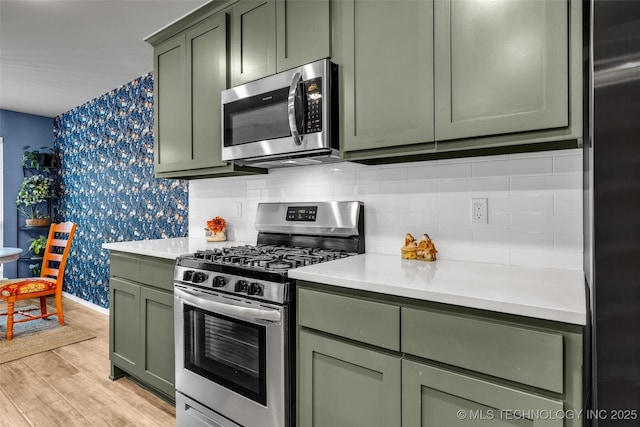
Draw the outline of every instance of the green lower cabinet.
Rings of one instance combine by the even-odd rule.
[[[408,360],[402,360],[402,427],[434,427],[445,426],[450,427],[489,426],[563,426],[563,402],[543,397],[480,379]]]
[[[174,379],[175,365],[173,298],[172,285],[173,261],[118,253],[111,255],[110,274],[110,331],[109,340],[111,372],[110,376],[113,380],[128,375],[160,396],[170,401],[175,399],[175,383]]]
[[[491,426],[576,427],[581,425],[583,365],[582,330],[580,326],[352,290],[297,281],[298,391],[299,425],[303,427],[365,426],[396,427],[446,427]]]
[[[112,277],[110,280],[110,315],[109,319],[110,335],[110,359],[112,364],[116,364],[122,369],[133,372],[138,370],[139,353],[138,348],[140,329],[140,319],[139,315],[140,299],[140,286],[131,282],[117,278]]]
[[[401,361],[400,357],[373,350],[303,330],[299,336],[299,425],[307,427],[334,427],[338,426],[361,427],[384,427],[399,426],[401,418]]]
[[[167,292],[146,288],[141,288],[141,324],[144,334],[142,344],[142,379],[149,384],[170,395],[174,393],[175,364],[174,359],[174,338],[173,295]]]

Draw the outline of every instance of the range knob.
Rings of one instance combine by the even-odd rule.
[[[214,279],[213,283],[213,287],[224,287],[226,283],[226,281],[224,277],[222,276],[216,276]]]
[[[194,272],[193,270],[185,270],[183,274],[183,281],[192,281]]]
[[[193,275],[193,280],[191,280],[195,283],[201,283],[206,281],[208,276],[204,273],[202,272],[195,272]]]
[[[249,287],[249,285],[247,281],[243,280],[238,280],[235,285],[235,291],[238,292],[247,292]]]
[[[251,295],[255,295],[259,296],[263,295],[263,290],[261,286],[257,283],[254,282],[249,285],[248,294]]]

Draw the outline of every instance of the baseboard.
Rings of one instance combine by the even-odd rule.
[[[98,305],[92,303],[76,296],[68,293],[67,292],[63,292],[63,296],[71,300],[87,307],[108,316],[109,314],[109,310],[105,308]]]

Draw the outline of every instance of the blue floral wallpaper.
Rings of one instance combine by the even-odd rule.
[[[109,273],[108,263],[109,251],[100,248],[103,243],[111,242],[187,236],[188,227],[188,183],[183,180],[155,179],[153,172],[153,77],[151,73],[57,117],[54,124],[55,148],[60,153],[61,163],[59,174],[62,194],[58,219],[77,223],[78,227],[67,266],[64,291],[108,309]]]

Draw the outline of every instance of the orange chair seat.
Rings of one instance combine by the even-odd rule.
[[[57,285],[57,279],[37,277],[32,278],[23,278],[0,281],[0,295],[7,297],[19,295],[22,295],[50,290],[54,290]]]

